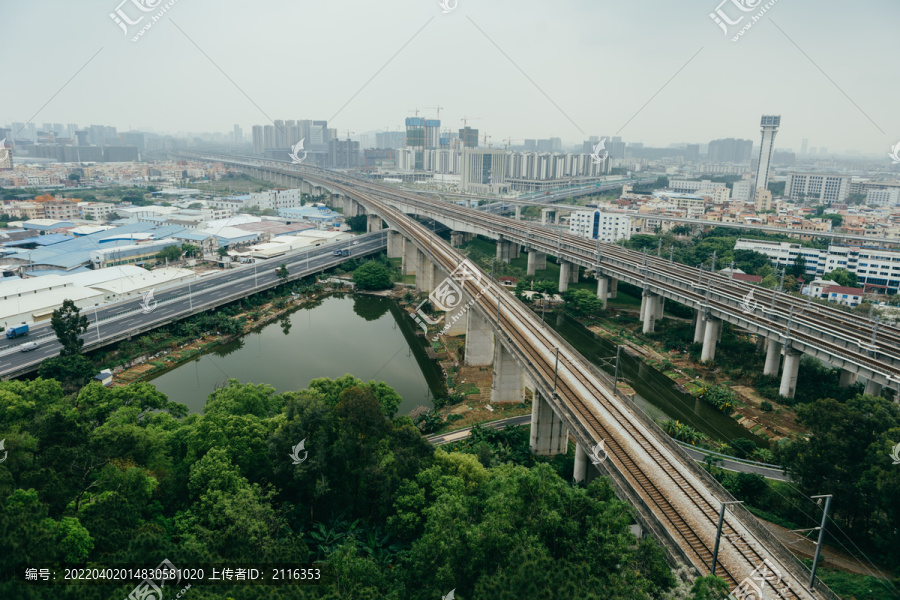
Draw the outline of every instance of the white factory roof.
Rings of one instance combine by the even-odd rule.
[[[40,319],[59,307],[67,299],[73,300],[77,305],[82,307],[102,303],[104,299],[104,293],[92,289],[73,286],[68,287],[41,291],[26,298],[12,297],[6,300],[0,299],[0,325],[6,327],[23,322],[31,322]]]
[[[336,241],[353,238],[353,235],[340,231],[331,231],[310,229],[301,231],[296,234],[297,236],[331,240]]]
[[[211,220],[206,223],[206,228],[213,230],[226,227],[231,227],[244,224],[261,222],[264,219],[254,216],[245,214],[242,214],[222,219]]]
[[[113,226],[95,225],[87,225],[83,226],[79,226],[71,230],[72,235],[88,235],[102,231],[103,231],[115,228]]]
[[[132,265],[120,265],[106,268],[91,270],[76,274],[65,276],[64,279],[69,281],[76,285],[86,287],[93,287],[117,279],[128,277],[139,277],[149,273],[146,269]]]
[[[126,276],[93,285],[91,289],[122,295],[126,295],[141,291],[165,286],[195,278],[194,272],[186,269],[167,268],[150,271],[138,268],[142,273],[135,276]]]
[[[5,297],[16,297],[21,294],[30,294],[53,287],[54,288],[60,288],[74,285],[67,278],[59,275],[45,275],[38,277],[33,277],[8,281],[0,280],[0,301]]]

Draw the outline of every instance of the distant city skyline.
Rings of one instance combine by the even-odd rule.
[[[16,56],[16,70],[29,85],[10,85],[0,99],[0,122],[23,122],[100,123],[120,128],[173,134],[229,132],[236,123],[245,131],[274,119],[322,119],[338,130],[368,133],[399,128],[416,109],[431,118],[440,104],[442,126],[458,129],[464,116],[497,144],[508,138],[561,138],[568,147],[598,135],[619,135],[626,141],[659,148],[676,143],[704,143],[724,136],[756,140],[760,114],[781,114],[784,120],[776,147],[798,152],[804,138],[813,147],[878,156],[900,140],[900,121],[893,82],[893,28],[900,6],[886,0],[875,0],[866,13],[851,13],[832,0],[817,3],[815,12],[802,3],[779,3],[734,44],[709,17],[716,4],[695,3],[692,7],[654,0],[645,3],[556,5],[526,1],[498,0],[490,4],[461,1],[453,12],[443,15],[437,2],[278,3],[263,12],[231,0],[210,5],[179,1],[134,44],[111,17],[117,2],[93,1],[90,7],[52,0],[42,3],[6,4],[0,11],[5,23],[21,25],[4,30],[4,41],[10,48],[29,48]]]

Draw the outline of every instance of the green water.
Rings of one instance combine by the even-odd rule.
[[[646,364],[639,358],[629,356],[623,349],[620,360],[620,376],[632,386],[636,393],[633,400],[646,414],[659,419],[676,419],[693,427],[713,439],[725,441],[740,437],[750,439],[764,447],[768,445],[766,441],[750,433],[734,420],[708,404],[679,389],[676,383],[661,372]],[[590,331],[576,320],[561,314],[547,316],[548,323],[587,359],[607,373],[613,374],[615,369],[616,344]]]
[[[398,392],[404,400],[397,414],[405,414],[420,404],[431,409],[433,395],[441,393],[442,377],[440,367],[425,355],[424,338],[415,334],[417,330],[413,321],[394,300],[362,295],[338,295],[325,298],[314,305],[300,309],[231,343],[220,346],[193,361],[178,366],[153,378],[151,382],[171,399],[187,405],[191,412],[201,412],[208,395],[231,378],[247,383],[267,383],[281,392],[303,389],[313,378],[324,377],[334,378],[349,373],[365,381],[372,379],[384,381]]]

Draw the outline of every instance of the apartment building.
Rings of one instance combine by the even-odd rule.
[[[623,213],[595,210],[580,210],[569,214],[569,232],[578,236],[610,243],[614,243],[622,239],[630,239],[633,226],[633,217]]]

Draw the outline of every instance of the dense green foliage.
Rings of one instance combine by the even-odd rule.
[[[838,268],[827,273],[822,276],[822,280],[830,280],[841,286],[850,287],[856,287],[858,282],[857,274],[846,269],[842,268]]]
[[[358,216],[349,217],[345,219],[345,223],[350,227],[351,231],[358,233],[365,233],[367,230],[367,215],[356,215]]]
[[[353,280],[358,289],[367,290],[378,290],[389,289],[394,286],[390,272],[381,262],[371,261],[365,263],[356,269],[353,273]]]
[[[383,382],[363,382],[348,375],[337,379],[314,379],[305,390],[279,394],[269,386],[231,382],[209,395],[203,414],[192,415],[146,383],[108,389],[94,382],[68,397],[55,380],[0,382],[0,429],[5,432],[9,458],[0,465],[0,530],[7,555],[23,562],[108,566],[126,563],[159,563],[166,557],[175,565],[254,562],[300,566],[326,560],[335,577],[318,587],[191,587],[191,598],[434,599],[455,588],[457,598],[560,598],[611,599],[658,598],[676,583],[658,546],[650,540],[636,541],[629,531],[630,513],[604,478],[585,488],[567,483],[545,459],[535,462],[525,446],[524,466],[504,451],[436,452],[406,417],[392,418],[401,399]],[[24,588],[8,581],[14,561],[0,562],[0,597],[90,599],[126,597],[135,584]],[[299,464],[290,457],[302,439],[307,453]]]
[[[171,245],[165,247],[156,254],[156,260],[163,261],[174,262],[179,260],[182,258],[183,252],[182,247],[177,245]]]

